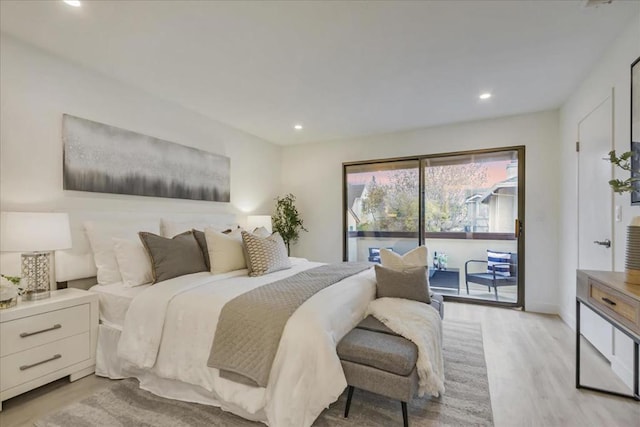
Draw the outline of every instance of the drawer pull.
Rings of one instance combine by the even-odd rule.
[[[52,326],[52,327],[33,332],[26,332],[20,333],[20,337],[23,338],[42,333],[58,329],[59,329],[63,326],[60,324],[56,324]]]
[[[602,301],[607,302],[605,303],[609,304],[613,306],[615,306],[617,305],[616,302],[615,302],[608,298],[604,297],[602,297]]]
[[[55,355],[48,359],[29,365],[24,365],[19,368],[22,371],[38,366],[42,364],[56,360],[61,358],[63,356],[60,354],[55,354]]]

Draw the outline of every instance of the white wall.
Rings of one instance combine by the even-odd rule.
[[[258,138],[227,126],[194,112],[38,50],[3,34],[0,39],[0,205],[2,210],[67,211],[77,210],[199,213],[270,213],[280,186],[281,148]],[[61,125],[62,113],[66,113],[231,157],[231,203],[226,203],[62,191],[62,154]]]
[[[561,142],[559,153],[562,165],[560,180],[560,213],[559,234],[563,237],[558,241],[559,253],[560,315],[572,328],[575,324],[575,294],[577,261],[578,257],[577,244],[577,154],[575,150],[578,122],[592,110],[611,93],[612,87],[614,94],[614,115],[613,119],[614,137],[614,147],[619,152],[629,151],[630,147],[630,64],[640,56],[640,15],[622,33],[596,65],[561,109],[560,114]],[[640,215],[640,207],[631,207],[629,194],[620,196],[616,195],[613,203],[622,206],[622,221],[614,223],[613,249],[614,253],[614,271],[624,271],[626,228],[632,217]],[[617,173],[618,178],[627,178],[621,173]]]
[[[560,165],[556,152],[559,136],[557,110],[531,114],[428,128],[394,134],[373,136],[350,140],[284,147],[283,153],[283,193],[292,192],[298,199],[298,206],[309,232],[302,233],[299,243],[292,247],[292,252],[296,255],[322,261],[338,261],[342,259],[342,163],[352,161],[520,145],[526,145],[526,306],[528,310],[556,313],[557,309],[557,182]]]
[[[562,238],[558,241],[560,300],[560,314],[564,321],[575,329],[575,303],[576,271],[578,263],[577,219],[577,156],[575,149],[578,122],[591,111],[613,91],[613,119],[614,147],[618,153],[630,150],[630,64],[640,56],[640,13],[614,42],[561,109],[560,114],[561,140],[560,155],[563,167],[560,179],[560,234]],[[583,326],[591,328],[586,335],[595,335],[590,339],[603,342],[608,348],[603,351],[610,358],[612,369],[631,388],[633,381],[632,341],[596,315],[591,315],[590,323]],[[624,271],[624,264],[626,237],[626,228],[632,217],[640,215],[640,207],[631,207],[629,194],[614,196],[614,205],[622,206],[622,220],[614,223],[614,231],[612,245],[615,271]],[[616,169],[616,177],[624,179],[628,177]]]

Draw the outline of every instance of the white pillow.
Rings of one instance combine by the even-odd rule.
[[[126,287],[133,287],[141,285],[148,284],[153,282],[153,276],[150,259],[143,245],[140,240],[134,241],[126,239],[113,238],[114,245],[114,249],[120,273],[122,277],[122,281]]]
[[[234,229],[231,233],[225,234],[208,227],[204,229],[210,261],[211,271],[212,274],[219,274],[247,268],[242,241],[241,229]]]
[[[380,249],[381,266],[399,271],[403,271],[411,268],[422,267],[428,265],[428,249],[424,246],[419,246],[407,252],[403,255],[398,254],[385,248]]]
[[[113,237],[134,240],[138,239],[138,231],[145,231],[159,234],[159,220],[155,221],[88,221],[84,222],[84,227],[88,237],[92,250],[97,270],[97,280],[99,284],[105,285],[122,282],[122,277],[120,273],[114,249]]]
[[[237,225],[231,224],[219,224],[212,221],[174,221],[163,218],[161,220],[162,237],[172,238],[177,235],[187,231],[190,231],[194,229],[203,231],[206,227],[221,232],[228,229],[235,229]]]

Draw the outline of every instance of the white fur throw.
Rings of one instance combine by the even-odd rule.
[[[427,393],[436,397],[444,392],[444,368],[442,348],[442,321],[437,311],[429,305],[415,301],[397,298],[379,298],[370,303],[367,310],[367,315],[372,315],[396,333],[413,342],[418,348],[417,370],[419,379],[419,396],[423,397]]]

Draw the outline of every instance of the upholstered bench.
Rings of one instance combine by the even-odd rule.
[[[404,427],[408,427],[407,402],[413,398],[418,387],[418,377],[416,367],[418,352],[417,346],[412,342],[396,334],[390,329],[372,316],[368,316],[341,340],[337,347],[337,351],[340,358],[348,386],[348,393],[344,416],[348,417],[352,397],[355,387],[401,401]],[[444,313],[442,295],[432,295],[432,304],[439,312],[442,318]]]

